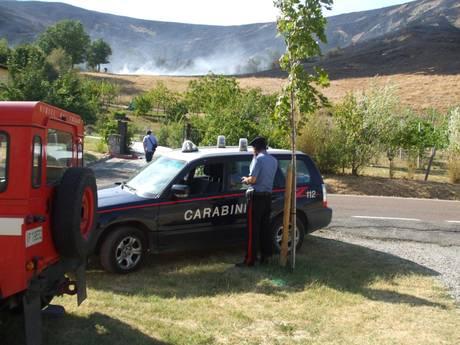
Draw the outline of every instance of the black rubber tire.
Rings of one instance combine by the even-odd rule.
[[[132,272],[138,269],[142,266],[147,250],[147,242],[144,234],[140,229],[133,227],[120,227],[111,231],[104,240],[100,249],[100,263],[105,270],[112,273],[124,274]],[[133,266],[129,267],[123,267],[123,264],[118,262],[117,258],[117,254],[120,255],[119,251],[119,247],[128,238],[132,238],[135,239],[137,244],[136,249],[140,247],[140,251],[138,255],[136,254],[135,260],[137,260]]]
[[[271,225],[271,233],[273,248],[273,252],[276,253],[280,253],[280,246],[277,239],[277,234],[279,230],[279,229],[283,227],[283,218],[284,217],[280,216],[276,218],[275,218]],[[298,217],[297,216],[296,225],[297,223],[297,228],[299,231],[299,239],[297,243],[296,250],[299,250],[302,246],[304,240],[305,234],[305,227],[306,227],[303,221]]]
[[[56,188],[54,196],[51,228],[54,244],[59,254],[64,257],[75,259],[85,259],[89,253],[91,237],[97,222],[97,190],[95,177],[93,171],[87,168],[70,168],[65,171],[60,183]],[[84,193],[88,189],[91,191],[93,199],[92,207],[89,207],[89,212],[92,212],[92,223],[88,227],[88,234],[86,237],[81,233],[80,226],[82,219],[82,205]]]

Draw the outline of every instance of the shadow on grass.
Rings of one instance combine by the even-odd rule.
[[[337,290],[361,295],[369,299],[391,303],[403,303],[416,306],[433,306],[443,308],[447,306],[413,296],[387,290],[374,290],[368,286],[378,279],[391,281],[394,277],[411,275],[434,276],[438,273],[417,264],[389,254],[342,242],[313,236],[307,236],[303,249],[299,252],[295,273],[290,273],[285,269],[280,268],[276,261],[270,265],[251,268],[235,268],[233,263],[241,260],[243,253],[229,254],[231,250],[221,251],[150,256],[142,269],[138,272],[123,276],[108,274],[97,268],[90,269],[88,273],[88,283],[91,288],[99,290],[107,290],[123,295],[158,296],[165,298],[177,298],[182,299],[193,297],[212,296],[252,292],[272,295],[285,296],[292,292],[307,290],[310,286],[323,285]]]
[[[94,313],[87,317],[80,317],[68,314],[60,318],[43,318],[43,344],[88,345],[111,345],[118,344],[153,345],[167,345],[169,344],[150,337],[126,324],[120,321],[99,313]],[[0,344],[5,345],[20,345],[24,344],[24,337],[22,316],[17,314],[15,315],[4,313],[0,322]]]

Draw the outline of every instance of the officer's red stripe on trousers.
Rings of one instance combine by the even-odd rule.
[[[253,233],[253,215],[252,210],[253,206],[253,202],[252,197],[248,202],[248,227],[249,235],[248,233],[249,238],[248,243],[248,254],[246,262],[246,264],[251,264],[254,262],[252,249]]]

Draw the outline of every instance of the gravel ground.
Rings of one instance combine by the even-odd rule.
[[[315,236],[336,240],[362,246],[371,249],[391,254],[416,263],[439,273],[437,277],[449,290],[451,296],[455,299],[457,303],[460,303],[460,246],[442,246],[437,244],[413,242],[396,240],[387,240],[363,238],[356,235],[341,233],[340,231],[324,229],[315,233]]]

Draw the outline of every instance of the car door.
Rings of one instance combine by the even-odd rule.
[[[173,183],[189,186],[189,194],[183,198],[177,198],[170,191],[165,201],[160,203],[159,220],[159,250],[170,250],[185,249],[197,247],[211,247],[224,241],[228,233],[228,223],[231,218],[231,210],[227,205],[224,189],[225,173],[225,163],[221,160],[216,159],[212,160],[208,159],[192,163]]]
[[[240,156],[235,156],[227,161],[226,168],[228,172],[227,176],[226,191],[228,195],[226,201],[228,205],[233,208],[243,209],[243,212],[236,212],[228,223],[229,227],[228,241],[235,242],[243,241],[245,237],[247,218],[246,214],[247,208],[247,202],[245,193],[249,185],[244,185],[241,181],[242,177],[249,175],[250,164],[252,159],[252,155],[242,155]]]

